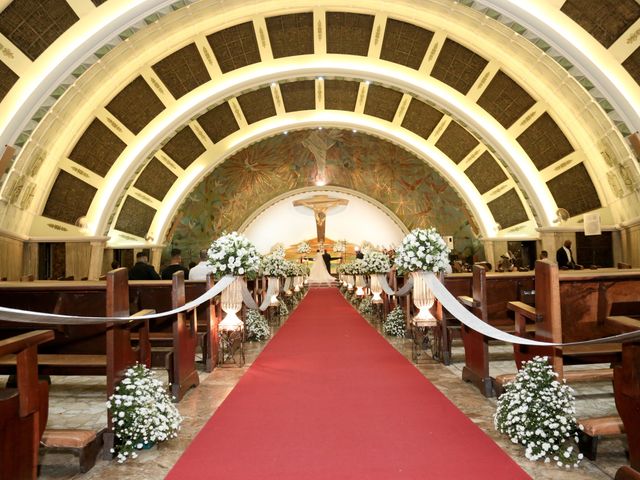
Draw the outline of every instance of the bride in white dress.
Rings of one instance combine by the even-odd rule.
[[[308,282],[312,284],[315,283],[331,283],[335,281],[335,278],[328,272],[321,253],[318,251],[315,256],[310,271]]]

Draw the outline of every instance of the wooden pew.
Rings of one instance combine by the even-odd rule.
[[[509,332],[514,332],[514,321],[509,318],[507,306],[509,301],[525,299],[527,295],[533,288],[533,275],[520,273],[494,273],[489,277],[485,268],[479,265],[472,265],[472,297],[466,296],[458,296],[459,301],[464,305],[476,316],[485,322],[501,330]],[[461,329],[465,355],[465,363],[462,374],[463,380],[474,384],[484,396],[489,397],[494,395],[494,379],[490,376],[489,357],[489,338],[462,324]]]
[[[55,338],[52,330],[34,330],[34,331],[0,341],[0,357],[14,354],[17,358],[17,389],[0,389],[0,396],[0,466],[0,480],[26,480],[35,479],[37,475],[38,453],[39,442],[43,431],[42,423],[46,423],[48,403],[48,385],[45,381],[38,382],[37,355],[38,345]]]
[[[107,375],[107,397],[114,393],[116,385],[122,378],[125,370],[138,362],[148,364],[150,356],[150,346],[148,336],[148,321],[135,320],[135,316],[151,312],[147,311],[136,312],[130,322],[93,325],[65,325],[56,327],[54,339],[41,349],[42,353],[38,354],[38,370],[40,375]],[[43,298],[43,303],[34,304],[40,312],[50,308],[56,313],[63,313],[72,315],[107,316],[129,317],[129,300],[128,273],[125,267],[108,273],[105,285],[90,285],[88,290],[76,289],[63,289],[68,295],[48,294],[46,287],[30,285],[32,297],[36,291]],[[0,323],[0,336],[15,331],[24,332],[43,326],[36,324],[14,324],[6,321]],[[10,355],[0,358],[0,373],[15,374],[17,366],[17,358]],[[108,415],[108,427],[103,436],[106,454],[113,445],[112,419]],[[133,347],[131,338],[133,329],[137,329],[139,339],[137,348]],[[49,437],[52,444],[56,443],[56,432],[51,430]],[[30,297],[16,296],[15,300],[19,303]],[[9,300],[3,295],[3,304]]]
[[[538,340],[556,343],[578,342],[615,335],[619,330],[606,321],[605,306],[602,295],[611,285],[620,284],[622,288],[614,290],[618,295],[626,288],[640,288],[640,271],[626,271],[595,273],[590,271],[568,272],[559,275],[557,265],[548,261],[536,261],[536,293],[535,308],[519,302],[510,302],[508,307],[515,312],[516,331],[519,335],[532,337]],[[570,346],[562,348],[552,347],[531,347],[514,345],[514,352],[517,366],[536,355],[547,355],[556,373],[570,381],[590,381],[612,379],[612,371],[605,369],[590,370],[565,373],[564,366],[574,364],[610,363],[620,359],[621,349],[620,344],[605,343],[592,345]],[[614,313],[624,313],[624,302],[612,296],[610,300]],[[531,336],[523,330],[527,320],[535,323],[535,335]]]

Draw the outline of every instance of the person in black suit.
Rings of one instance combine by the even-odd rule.
[[[581,269],[582,267],[576,264],[572,253],[571,248],[572,243],[571,240],[565,240],[563,246],[558,249],[556,253],[556,260],[560,269],[566,270],[567,269]]]
[[[154,266],[149,265],[147,255],[143,252],[138,252],[136,255],[136,262],[133,267],[129,270],[129,280],[160,280],[160,277],[153,267]]]
[[[355,255],[356,259],[363,259],[364,257],[364,253],[359,249],[357,249]]]
[[[174,248],[171,252],[171,263],[161,271],[161,276],[163,280],[171,280],[174,273],[181,270],[184,271],[184,278],[188,279],[189,270],[180,263],[182,262],[180,249]]]
[[[331,262],[332,258],[330,254],[328,253],[326,249],[324,249],[322,257],[324,262],[326,266],[327,272],[331,273]]]

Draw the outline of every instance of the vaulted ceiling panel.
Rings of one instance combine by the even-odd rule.
[[[626,31],[631,27],[640,16],[640,6],[636,0],[566,0],[560,9],[587,31],[607,49]]]
[[[289,82],[280,84],[280,89],[282,96],[285,109],[288,112],[306,110],[314,110],[316,105],[315,102],[315,80],[302,80],[304,81]]]
[[[0,14],[0,32],[23,52],[29,59],[34,60],[39,56],[61,35],[80,19],[65,0],[14,0]]]
[[[250,124],[254,123],[263,119],[276,115],[276,112],[270,87],[266,87],[250,92],[246,93],[237,97],[237,99],[241,107],[246,120]]]
[[[640,84],[640,48],[636,48],[630,56],[625,59],[622,65],[628,72],[636,82],[636,83]]]
[[[384,39],[380,56],[381,59],[404,65],[417,70],[421,65],[430,42],[433,36],[433,32],[411,24],[390,18],[388,18],[386,25]]]
[[[105,176],[118,157],[126,147],[126,144],[114,133],[98,119],[94,119],[82,135],[69,155],[70,159],[100,175]]]
[[[535,101],[525,90],[506,74],[500,70],[495,75],[478,100],[478,104],[498,120],[503,127],[508,128],[536,103]]]
[[[517,140],[529,156],[538,169],[541,170],[573,152],[574,150],[570,143],[559,127],[547,112],[540,117],[520,135]]]
[[[0,61],[0,102],[3,99],[13,86],[19,79],[18,75],[13,72],[6,64]]]
[[[181,167],[185,169],[197,158],[204,153],[206,149],[189,126],[187,126],[182,129],[168,142],[163,146],[162,150]]]
[[[413,97],[403,119],[402,126],[425,139],[427,139],[443,117],[443,113],[439,111],[427,104]]]
[[[374,15],[370,15],[342,12],[326,12],[327,38],[327,53],[348,54],[354,55],[367,56],[370,42],[374,19]]]
[[[142,202],[130,196],[127,196],[120,212],[115,228],[121,231],[129,233],[142,238],[146,236],[150,226],[156,213],[156,210]]]
[[[266,18],[266,22],[270,43],[274,58],[280,58],[290,56],[309,54],[314,53],[313,22],[313,13],[303,13],[284,15]]]
[[[473,135],[455,121],[451,121],[450,123],[438,140],[435,146],[441,150],[455,163],[460,163],[479,143]]]
[[[66,172],[61,170],[53,185],[42,215],[46,217],[50,218],[70,224],[75,224],[80,217],[85,216],[96,193],[97,189],[74,176]]]
[[[465,170],[465,174],[469,177],[476,187],[480,194],[484,194],[507,179],[507,177],[504,172],[500,167],[494,157],[489,152],[485,152],[477,159]]]
[[[177,179],[177,176],[158,160],[154,157],[148,164],[135,182],[135,187],[156,199],[162,201],[170,188]]]
[[[342,80],[329,80],[325,79],[324,82],[325,109],[330,109],[352,111],[355,109],[358,95],[359,86],[358,82]]]
[[[216,143],[239,129],[239,127],[229,104],[226,102],[209,111],[198,118],[198,122],[213,142]]]
[[[511,189],[506,193],[499,197],[493,200],[487,204],[496,222],[504,229],[528,220],[526,211],[515,189]]]
[[[388,121],[392,121],[398,108],[398,106],[403,96],[401,92],[373,84],[368,86],[368,92],[364,112],[365,114],[378,117]]]
[[[261,61],[258,45],[253,24],[253,22],[246,22],[206,36],[215,55],[222,72],[225,73]]]
[[[468,92],[482,72],[488,63],[484,58],[456,42],[450,39],[446,39],[430,75],[443,82],[464,94]]]
[[[137,134],[165,108],[164,105],[142,76],[139,76],[117,94],[105,108],[111,113],[124,125],[133,133]]]
[[[192,43],[173,53],[154,65],[153,69],[175,98],[179,98],[192,90],[205,83],[211,79],[209,74],[196,45]]]
[[[602,207],[597,192],[589,175],[583,163],[580,163],[547,182],[548,187],[558,206],[565,209],[573,216],[581,214]]]

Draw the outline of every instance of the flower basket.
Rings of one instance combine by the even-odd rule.
[[[236,232],[233,232],[222,236],[213,242],[208,251],[209,261],[213,272],[216,276],[231,275],[237,276],[242,275],[254,274],[258,272],[260,264],[260,256],[255,247],[249,240]]]
[[[138,456],[137,451],[177,436],[182,419],[162,382],[155,378],[152,372],[143,365],[138,364],[126,371],[122,380],[117,386],[115,392],[108,400],[107,407],[111,412],[115,437],[115,444],[111,452],[116,454],[119,463]]]

